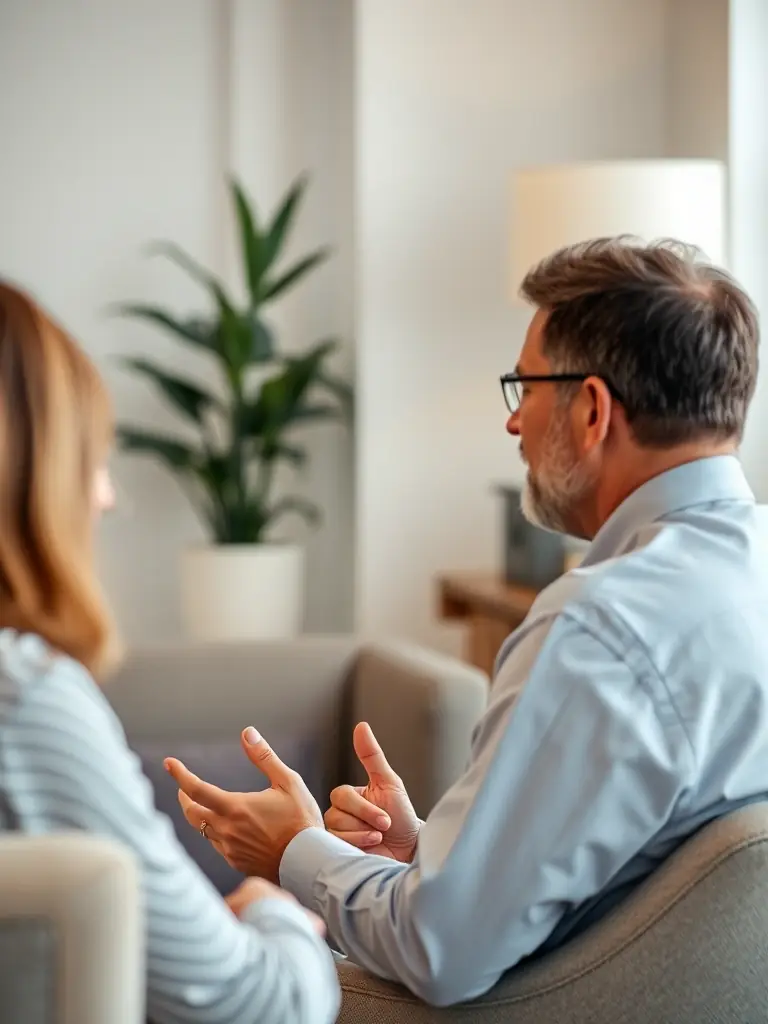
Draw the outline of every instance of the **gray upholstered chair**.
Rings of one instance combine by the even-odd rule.
[[[137,870],[131,855],[112,841],[91,836],[62,834],[35,837],[12,834],[0,837],[0,1021],[4,1024],[140,1024],[144,1018],[144,927]]]
[[[484,998],[458,1007],[437,1010],[417,1001],[402,988],[378,980],[348,962],[338,965],[345,997],[338,1024],[584,1024],[761,1024],[768,1021],[768,803],[751,806],[710,824],[681,847],[651,878],[604,920],[559,951],[510,971]]]

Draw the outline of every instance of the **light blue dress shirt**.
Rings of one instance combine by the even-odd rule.
[[[600,529],[581,566],[547,588],[500,652],[489,707],[475,733],[470,761],[463,777],[443,797],[422,827],[415,860],[408,866],[359,852],[318,828],[299,833],[286,850],[281,867],[281,883],[326,919],[333,942],[353,960],[381,976],[400,981],[433,1005],[449,1005],[486,992],[507,969],[535,951],[556,946],[605,913],[707,820],[768,796],[768,523],[734,456],[720,456],[692,462],[658,476],[634,492]]]

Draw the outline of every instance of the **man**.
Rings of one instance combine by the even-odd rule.
[[[581,566],[550,585],[500,651],[489,708],[477,728],[468,769],[421,824],[367,726],[357,726],[354,743],[371,781],[362,792],[346,786],[334,792],[325,821],[300,779],[246,729],[243,746],[273,784],[264,794],[229,794],[198,780],[177,762],[169,762],[189,818],[241,869],[275,879],[324,919],[333,943],[356,962],[384,977],[398,980],[431,1004],[448,1005],[480,995],[521,958],[559,945],[602,916],[705,822],[768,795],[768,531],[736,457],[757,375],[758,319],[748,298],[725,272],[698,261],[679,244],[644,246],[622,239],[603,239],[561,250],[528,273],[521,290],[536,308],[517,368],[501,380],[509,409],[508,432],[519,439],[528,470],[524,507],[541,525],[593,541]]]

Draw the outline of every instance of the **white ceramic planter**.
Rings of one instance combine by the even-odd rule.
[[[185,549],[181,561],[181,596],[183,627],[189,639],[208,641],[226,641],[292,637],[301,631],[304,614],[304,551],[300,546],[285,544],[255,544],[249,545],[201,546]]]

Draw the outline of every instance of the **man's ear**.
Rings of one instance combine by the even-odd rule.
[[[575,404],[577,413],[577,428],[581,435],[584,449],[588,451],[605,441],[610,430],[614,401],[607,386],[603,380],[597,377],[590,377],[585,380]]]

